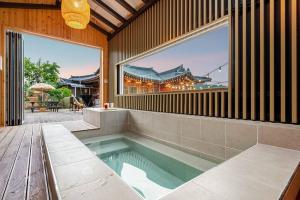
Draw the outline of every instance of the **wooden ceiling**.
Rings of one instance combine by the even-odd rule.
[[[159,0],[88,0],[91,8],[91,16],[90,25],[97,29],[99,31],[107,35],[109,40],[128,25],[135,19],[156,2]],[[0,8],[13,8],[36,9],[60,9],[61,0],[0,0]]]

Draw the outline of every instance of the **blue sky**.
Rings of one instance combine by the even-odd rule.
[[[145,67],[153,67],[158,71],[164,71],[182,64],[191,70],[194,75],[204,75],[221,65],[228,62],[228,26],[226,25],[219,28],[193,38],[161,51],[152,55],[130,63],[128,64]],[[61,77],[68,77],[71,75],[82,75],[94,72],[100,66],[100,50],[93,48],[46,38],[28,34],[24,34],[24,52],[25,56],[36,62],[40,58],[45,61],[55,62],[61,66],[60,73]],[[215,81],[227,81],[228,77],[228,66],[223,68],[222,72],[215,72],[209,76]]]
[[[43,61],[56,62],[60,67],[60,76],[67,78],[72,75],[83,75],[95,72],[100,65],[100,49],[92,48],[75,44],[70,43],[33,35],[29,34],[23,34],[24,40],[24,53],[25,57],[29,57],[32,61],[36,62],[40,57]]]
[[[152,67],[159,72],[164,71],[182,64],[187,68],[190,68],[191,72],[195,75],[204,75],[221,65],[228,62],[228,27],[229,26],[225,25],[221,27],[191,39],[183,42],[154,54],[136,61],[128,63],[137,66],[148,67]],[[228,66],[225,66],[221,72],[217,71],[209,76],[217,82],[222,81],[228,81]]]

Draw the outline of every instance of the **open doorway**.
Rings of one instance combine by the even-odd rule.
[[[54,122],[82,120],[82,109],[85,107],[98,107],[101,103],[102,96],[101,85],[101,49],[81,45],[68,42],[26,33],[22,33],[24,44],[24,124],[33,123]]]

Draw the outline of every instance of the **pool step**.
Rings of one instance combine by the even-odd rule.
[[[121,141],[117,141],[119,142],[108,143],[106,144],[101,144],[101,146],[96,147],[98,148],[93,148],[92,151],[94,151],[96,155],[101,155],[105,154],[119,151],[123,151],[129,149],[129,146],[125,143]]]

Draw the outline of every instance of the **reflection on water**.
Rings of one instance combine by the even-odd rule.
[[[138,153],[134,151],[128,151],[116,153],[101,159],[119,174],[123,180],[131,186],[147,200],[157,199],[161,196],[168,193],[173,189],[184,183],[184,181],[162,169]]]
[[[153,150],[131,140],[123,138],[114,139],[87,144],[88,148],[92,151],[120,176],[123,180],[133,188],[143,197],[147,200],[152,200],[157,199],[179,186],[202,173],[201,171],[175,159]]]

